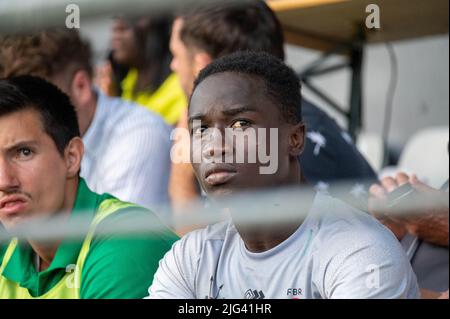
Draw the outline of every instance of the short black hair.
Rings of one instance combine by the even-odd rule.
[[[30,109],[37,111],[40,115],[45,131],[53,140],[60,154],[63,155],[66,147],[73,138],[80,136],[80,132],[76,112],[70,101],[69,97],[52,84],[38,77],[28,75],[4,79],[0,79],[0,117],[21,111]]]
[[[203,50],[207,53],[214,59],[239,51],[261,51],[269,53],[284,61],[285,56],[284,47],[284,38],[281,25],[275,14],[265,2],[259,0],[257,1],[245,1],[245,3],[234,1],[226,3],[216,3],[197,7],[180,15],[184,23],[180,32],[180,38],[188,48],[193,47]]]
[[[280,111],[283,117],[286,122],[296,124],[302,121],[301,101],[302,102],[300,81],[295,72],[282,61],[274,56],[263,52],[237,52],[218,59],[214,61],[202,70],[194,83],[194,87],[193,91],[207,78],[216,74],[230,72],[260,77],[264,82],[266,87],[266,92],[275,104],[280,106]]]

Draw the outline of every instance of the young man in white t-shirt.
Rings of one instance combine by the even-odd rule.
[[[404,252],[395,237],[372,217],[328,196],[318,194],[299,204],[303,207],[309,207],[306,219],[300,210],[297,220],[251,226],[239,223],[238,215],[245,213],[245,209],[238,211],[231,209],[231,220],[190,233],[175,244],[161,262],[149,291],[149,298],[227,298],[240,298],[253,299],[276,298],[302,299],[309,298],[419,298],[417,281]],[[192,159],[199,144],[201,161],[193,163],[195,174],[202,188],[211,199],[229,197],[244,191],[301,185],[303,180],[298,156],[303,151],[305,140],[305,128],[298,105],[301,105],[300,83],[295,73],[280,60],[266,53],[237,53],[217,60],[205,68],[196,80],[189,108],[189,123],[192,141]],[[227,130],[243,132],[266,130],[266,142],[258,142],[253,145],[258,150],[264,146],[271,151],[277,147],[277,169],[267,174],[261,174],[262,162],[258,159],[255,164],[248,160],[252,142],[248,140],[244,145],[245,163],[222,163],[230,154],[235,155],[236,147],[225,137]],[[277,129],[276,143],[268,136],[271,127]]]

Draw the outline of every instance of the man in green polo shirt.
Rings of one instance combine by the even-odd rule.
[[[0,80],[0,223],[10,231],[30,220],[57,216],[69,223],[79,216],[91,221],[85,237],[79,241],[67,240],[44,242],[31,239],[26,241],[14,239],[9,242],[0,242],[0,298],[143,298],[158,266],[159,261],[177,239],[151,212],[131,204],[123,202],[109,195],[100,195],[93,193],[79,176],[80,164],[84,150],[74,109],[67,96],[50,83],[36,77],[25,76]],[[145,235],[121,237],[117,235],[97,236],[98,227],[119,224],[125,220],[143,215],[162,230]]]

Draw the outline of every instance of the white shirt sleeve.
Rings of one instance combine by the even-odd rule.
[[[155,274],[153,282],[148,291],[150,295],[145,299],[196,299],[195,285],[195,281],[202,248],[202,230],[190,233],[174,244],[172,248],[164,257],[160,262],[158,270]]]

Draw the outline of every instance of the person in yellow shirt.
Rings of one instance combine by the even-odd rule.
[[[175,125],[186,108],[187,101],[176,75],[170,71],[171,56],[169,46],[171,23],[171,17],[142,17],[132,21],[117,16],[114,21],[112,29],[112,57],[118,64],[128,67],[129,71],[120,84],[122,98],[135,102],[162,116],[169,125]]]
[[[173,73],[169,75],[159,87],[155,91],[148,90],[136,91],[139,79],[139,73],[137,69],[133,68],[128,73],[124,80],[122,82],[122,99],[133,101],[161,115],[168,124],[173,125],[177,123],[182,113],[186,108],[187,102],[179,83],[177,76]]]

